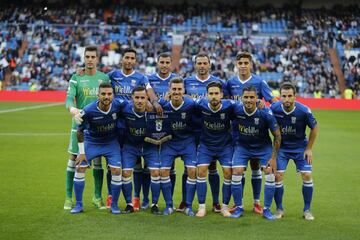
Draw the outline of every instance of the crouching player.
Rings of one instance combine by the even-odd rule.
[[[243,215],[242,198],[243,193],[242,182],[242,177],[247,165],[248,161],[256,161],[260,160],[261,168],[265,174],[264,199],[264,205],[263,216],[270,221],[275,219],[270,210],[271,203],[274,196],[275,186],[276,160],[281,141],[281,134],[277,122],[270,109],[266,108],[262,109],[257,108],[256,104],[258,99],[256,89],[253,85],[243,89],[242,100],[244,107],[240,111],[236,112],[235,120],[233,122],[233,130],[235,145],[232,167],[232,185],[231,187],[236,207],[231,217],[237,218]],[[269,129],[274,137],[273,144],[269,135]]]
[[[277,209],[276,218],[282,218],[284,214],[282,203],[282,199],[284,191],[283,182],[284,175],[289,159],[293,159],[296,165],[297,171],[300,171],[303,180],[302,191],[304,202],[303,216],[307,220],[315,220],[310,210],[310,206],[313,192],[312,169],[312,147],[316,138],[318,129],[316,120],[312,114],[310,109],[302,104],[295,101],[295,87],[290,84],[286,83],[281,86],[280,91],[281,101],[271,105],[271,108],[275,116],[280,127],[282,140],[277,161],[278,173],[276,177],[275,196],[274,196]],[[310,128],[309,141],[306,137],[306,125]]]
[[[90,165],[91,158],[92,159],[103,156],[107,159],[107,163],[111,171],[111,185],[113,200],[110,209],[111,213],[116,214],[120,213],[118,206],[118,200],[121,189],[121,160],[120,147],[117,138],[116,122],[118,117],[118,113],[122,107],[122,102],[116,101],[112,101],[113,97],[113,89],[110,83],[101,83],[99,86],[98,101],[90,104],[81,111],[76,118],[83,121],[78,128],[77,134],[79,150],[79,154],[76,160],[76,170],[74,180],[74,189],[76,200],[75,206],[71,211],[72,214],[81,213],[83,209],[82,197],[85,184],[85,171]]]

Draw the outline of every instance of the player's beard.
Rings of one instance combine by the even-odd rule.
[[[210,101],[210,105],[211,105],[213,109],[218,109],[219,105],[220,105],[220,101],[214,99]]]

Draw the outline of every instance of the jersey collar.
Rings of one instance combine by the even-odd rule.
[[[240,83],[244,84],[249,81],[252,77],[252,74],[249,75],[251,76],[247,79],[243,81],[243,79],[242,81],[238,75],[237,77],[240,82]]]
[[[141,118],[146,116],[146,112],[145,110],[144,115],[140,115],[134,110],[134,106],[132,109],[132,111],[135,115],[136,117]]]
[[[170,104],[173,109],[177,111],[178,110],[184,105],[185,101],[183,99],[183,101],[179,107],[174,107],[170,99]]]
[[[205,82],[209,80],[211,76],[209,73],[208,79],[207,77],[205,80],[203,80],[199,79],[197,75],[195,75],[195,77],[198,81],[203,82]]]
[[[208,107],[210,110],[211,111],[214,113],[215,113],[219,112],[222,108],[223,104],[222,106],[222,103],[219,104],[221,104],[219,109],[215,110],[212,109],[210,105],[210,103],[208,103]]]
[[[98,102],[96,105],[98,110],[102,113],[107,115],[110,111],[112,107],[112,103],[111,103],[109,108],[107,112],[106,110],[106,112],[100,109],[98,105],[99,101]]]
[[[136,72],[135,70],[131,71],[133,72],[128,75],[125,74],[121,68],[121,73],[126,77],[128,77],[132,75]]]
[[[258,109],[256,106],[255,110],[251,113],[250,114],[246,112],[244,105],[243,108],[244,111],[247,116],[251,116],[255,114],[255,113]]]
[[[296,107],[295,105],[294,108],[289,112],[288,112],[283,108],[283,104],[281,104],[281,107],[283,111],[286,115],[290,115],[291,113],[295,111]]]
[[[171,76],[171,73],[169,73],[168,77],[164,78],[160,77],[160,76],[157,72],[156,75],[160,80],[165,81]]]

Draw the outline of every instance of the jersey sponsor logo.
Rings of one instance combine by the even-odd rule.
[[[217,131],[225,129],[225,124],[221,123],[214,123],[206,121],[204,121],[204,126],[207,128],[211,130],[215,130]]]
[[[131,95],[132,89],[130,86],[115,86],[115,95]]]
[[[129,130],[130,130],[130,134],[134,136],[144,136],[145,134],[145,128],[134,128],[130,127]]]
[[[291,135],[295,135],[296,133],[296,129],[292,126],[284,126],[286,127],[282,127],[281,130],[281,134],[285,135],[289,134]]]
[[[172,130],[180,130],[185,129],[187,125],[185,124],[187,123],[181,122],[173,122],[171,125]]]
[[[291,123],[294,124],[296,123],[296,117],[291,117]]]
[[[220,116],[221,119],[224,120],[226,115],[224,114],[226,113],[221,113]]]
[[[111,123],[106,125],[97,126],[97,131],[100,132],[107,132],[111,131],[115,129],[115,123]]]
[[[254,124],[258,125],[259,123],[259,118],[254,118]]]
[[[163,121],[159,119],[155,121],[156,127],[156,131],[161,131],[162,129],[162,123]]]
[[[83,91],[83,95],[86,96],[96,96],[98,92],[98,88],[89,88],[85,87],[81,90]]]
[[[239,124],[238,127],[239,133],[243,135],[253,136],[255,135],[259,135],[259,129],[258,129],[255,127],[247,126],[247,127],[243,125]]]
[[[239,88],[241,86],[237,85],[233,85],[230,87],[234,89],[235,88]]]

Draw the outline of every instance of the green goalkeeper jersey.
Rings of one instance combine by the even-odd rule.
[[[97,71],[95,75],[87,75],[85,74],[81,76],[77,74],[73,74],[69,82],[69,86],[67,91],[66,102],[66,108],[75,107],[79,109],[83,109],[87,105],[97,100],[98,98],[97,96],[98,92],[98,87],[100,83],[110,83],[109,76],[104,73]]]

